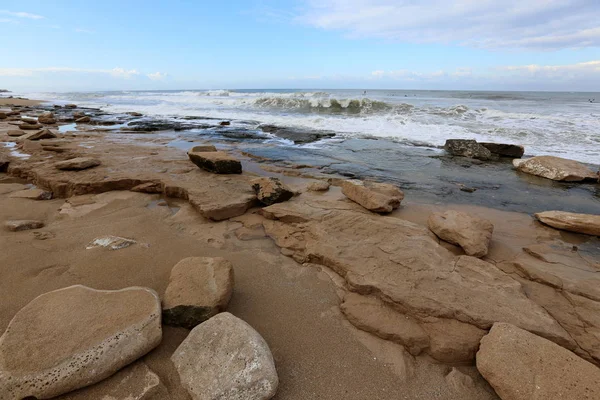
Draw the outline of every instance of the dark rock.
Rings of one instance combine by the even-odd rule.
[[[223,126],[227,126],[231,125],[231,122],[229,121],[223,121],[218,125]]]
[[[38,117],[38,122],[42,124],[54,124],[56,123],[56,119],[53,113],[49,112],[47,112]]]
[[[5,156],[1,155],[0,156],[0,172],[6,172],[8,168],[10,162]]]
[[[130,122],[127,126],[127,130],[134,131],[143,132],[162,131],[171,130],[178,131],[194,129],[201,129],[209,127],[209,125],[202,124],[184,123],[175,121],[159,120],[144,120],[140,121],[134,121]]]
[[[91,119],[89,116],[86,116],[79,118],[74,121],[77,123],[88,123],[92,120]]]
[[[34,123],[23,123],[19,125],[19,128],[23,130],[35,130],[43,128],[44,127],[40,124]]]
[[[216,151],[214,152],[188,152],[188,156],[191,161],[199,167],[211,172],[222,174],[238,174],[242,173],[242,167],[240,161],[224,152],[220,151]]]
[[[192,152],[212,152],[217,151],[216,147],[213,145],[197,145],[199,146],[195,146],[189,151]]]
[[[265,139],[266,135],[261,134],[257,132],[248,130],[235,130],[231,131],[223,131],[219,132],[222,136],[227,138],[234,139]]]
[[[127,114],[134,117],[139,117],[143,116],[143,114],[138,112],[128,112]]]
[[[68,109],[73,109],[77,108],[77,105],[73,104],[66,104],[64,107]]]
[[[484,142],[480,142],[478,143],[488,149],[491,153],[495,154],[501,157],[520,158],[524,155],[524,147],[519,145],[509,144],[504,144]]]
[[[257,195],[258,200],[262,203],[268,206],[277,203],[287,201],[293,197],[294,193],[277,178],[269,177],[261,177],[263,178],[258,178],[252,181],[252,187]]]
[[[296,144],[300,144],[314,142],[323,139],[334,137],[336,133],[325,131],[319,131],[315,130],[311,131],[307,131],[302,129],[285,127],[279,127],[272,125],[261,125],[259,128],[264,132],[272,134],[278,137],[290,140]]]
[[[450,155],[454,156],[458,156],[477,159],[482,160],[490,160],[494,158],[490,150],[478,143],[474,140],[464,139],[448,139],[445,144],[444,148]]]

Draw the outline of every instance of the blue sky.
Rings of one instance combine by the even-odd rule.
[[[373,88],[526,90],[575,90],[600,91],[600,2],[596,0],[505,0],[501,2],[486,0],[366,0],[226,1],[164,1],[110,0],[94,1],[0,0],[0,88],[28,91],[62,91],[85,90],[258,88]]]

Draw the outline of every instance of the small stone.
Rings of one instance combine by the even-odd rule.
[[[134,117],[139,117],[143,116],[143,114],[138,112],[128,112],[127,114]]]
[[[9,220],[4,223],[4,225],[7,230],[15,232],[20,231],[43,228],[44,224],[42,221],[32,220]]]
[[[252,187],[257,195],[257,199],[262,203],[268,206],[269,205],[286,201],[293,197],[294,193],[277,178],[269,177],[265,177],[252,180]]]
[[[453,367],[450,373],[445,376],[445,379],[449,387],[456,393],[460,393],[471,390],[475,388],[474,382],[472,377],[461,372],[457,368]]]
[[[217,315],[194,328],[178,348],[171,358],[179,374],[182,386],[187,390],[193,400],[214,400],[218,399],[239,400],[268,400],[275,395],[279,381],[270,349],[260,334],[245,322],[229,313],[225,312]]]
[[[199,167],[211,172],[219,174],[238,174],[242,173],[242,166],[239,160],[222,151],[214,151],[210,152],[188,152],[188,155],[191,161]]]
[[[47,112],[39,116],[37,121],[42,124],[55,124],[56,122],[56,120],[54,114],[51,112]]]
[[[68,109],[73,109],[77,108],[77,105],[73,104],[66,104],[64,107]]]
[[[137,243],[135,240],[111,235],[100,237],[93,240],[85,249],[92,249],[97,247],[101,247],[108,248],[112,250],[117,250],[125,248]]]
[[[39,240],[46,240],[54,238],[56,236],[54,233],[47,231],[39,231],[37,232],[33,232],[34,239]]]
[[[92,119],[88,116],[84,116],[75,120],[76,123],[89,123],[91,120]]]
[[[391,184],[354,180],[346,180],[341,183],[342,189],[342,193],[351,200],[359,204],[370,211],[381,213],[388,213],[399,207],[404,197],[404,193],[397,187]]]
[[[26,133],[21,130],[9,130],[7,133],[8,136],[11,137],[17,137],[21,136],[25,134]]]
[[[229,121],[223,121],[218,125],[223,126],[227,126],[231,125],[231,122]]]
[[[28,189],[30,190],[25,190],[14,192],[9,195],[10,198],[21,198],[35,200],[50,200],[53,196],[52,192],[45,191],[41,189]]]
[[[23,130],[35,130],[43,128],[43,125],[35,123],[23,123],[19,125],[19,128]]]
[[[233,292],[234,278],[233,268],[230,262],[223,258],[199,257],[190,257],[180,261],[172,269],[169,283],[163,301],[163,322],[168,325],[179,326],[191,329],[220,312],[225,311]]]
[[[76,170],[74,171],[82,170],[94,167],[101,165],[101,161],[93,158],[85,157],[79,157],[55,163],[55,168],[62,170]]]

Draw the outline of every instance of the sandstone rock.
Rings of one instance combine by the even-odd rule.
[[[160,343],[162,335],[160,320],[160,302],[156,293],[146,288],[130,288],[114,291],[96,290],[80,285],[76,285],[47,293],[39,296],[17,313],[0,339],[0,393],[5,394],[7,399],[21,399],[29,397],[48,399],[101,381],[148,352]]]
[[[478,143],[474,140],[460,139],[447,139],[444,148],[450,155],[454,156],[458,156],[477,159],[482,160],[489,160],[493,158],[491,151],[482,145]]]
[[[216,152],[217,150],[215,146],[213,145],[197,145],[199,146],[195,146],[189,151],[192,152]]]
[[[55,168],[60,170],[77,171],[86,169],[98,166],[102,163],[99,160],[92,158],[86,157],[79,157],[55,163]]]
[[[560,399],[600,399],[600,369],[564,348],[545,339],[506,323],[496,323],[482,340],[480,349],[477,354],[477,369],[492,386],[503,400]]]
[[[359,204],[370,211],[381,213],[388,213],[399,207],[404,197],[404,193],[397,187],[391,184],[370,182],[366,181],[364,182],[357,180],[346,180],[341,183],[342,189],[342,193],[351,200]]]
[[[504,144],[484,142],[480,142],[478,143],[488,149],[491,153],[495,154],[501,157],[520,158],[524,155],[524,147],[519,145],[509,144]]]
[[[257,195],[257,199],[262,203],[266,205],[270,205],[286,201],[292,198],[294,194],[292,191],[277,178],[269,177],[261,177],[263,178],[258,178],[251,181],[252,187]]]
[[[43,228],[44,224],[42,221],[30,220],[9,220],[4,223],[4,225],[7,230],[15,232],[20,231]]]
[[[584,214],[556,211],[548,211],[546,212],[536,213],[535,217],[543,223],[558,229],[591,235],[600,236],[600,215]]]
[[[86,115],[85,113],[80,111],[77,111],[72,114],[73,119],[76,120],[80,118],[85,117]]]
[[[17,137],[21,136],[25,134],[26,133],[21,130],[9,130],[7,133],[8,136],[13,137]]]
[[[88,116],[84,116],[75,120],[76,123],[89,123],[91,120],[92,119]]]
[[[41,189],[28,189],[30,190],[25,190],[14,192],[9,195],[10,198],[21,198],[35,200],[48,200],[52,199],[52,192],[45,191]]]
[[[73,109],[77,108],[77,105],[73,104],[67,104],[63,107],[69,109]]]
[[[239,400],[267,400],[275,395],[278,385],[278,377],[269,347],[260,334],[245,322],[229,313],[220,313],[193,329],[175,352],[171,358],[181,378],[181,383],[189,393],[193,400],[214,400],[218,399]]]
[[[37,121],[42,124],[54,124],[56,123],[56,119],[53,113],[51,112],[47,112],[39,116]]]
[[[136,186],[131,189],[131,191],[138,192],[154,194],[158,194],[163,193],[163,184],[160,182],[148,182]]]
[[[598,174],[582,164],[576,161],[553,156],[539,156],[523,160],[517,159],[513,160],[513,164],[519,171],[557,181],[562,181],[577,182],[587,180],[598,180]]]
[[[21,116],[21,121],[22,121],[28,124],[37,124],[38,122],[38,120],[36,118],[28,116]]]
[[[233,268],[230,262],[223,258],[199,257],[190,257],[180,261],[172,269],[169,283],[163,301],[163,322],[168,325],[179,326],[191,329],[220,312],[225,310],[232,294],[234,277]]]
[[[206,152],[193,152],[188,152],[189,159],[199,167],[211,172],[221,174],[240,174],[242,171],[242,166],[240,161],[224,152],[220,151]]]
[[[475,359],[475,355],[478,349],[480,340],[486,333],[486,331],[470,324],[451,319],[434,319],[428,318],[429,322],[425,322],[421,324],[423,328],[430,337],[429,347],[426,352],[440,362],[452,364],[459,363],[471,363]]]
[[[479,257],[487,256],[489,244],[491,240],[493,231],[493,224],[488,220],[480,218],[461,212],[450,210],[443,213],[434,213],[429,216],[428,221],[429,228],[442,240],[461,246],[467,255]]]
[[[330,186],[331,185],[327,182],[323,181],[316,181],[308,185],[307,189],[310,191],[318,192],[322,191],[326,191],[329,190]]]
[[[135,240],[111,235],[100,237],[95,239],[90,243],[86,247],[86,249],[92,249],[97,247],[101,247],[108,248],[112,250],[117,250],[125,248],[137,243]]]
[[[35,132],[28,133],[19,137],[18,140],[20,142],[27,140],[35,141],[45,139],[50,139],[58,137],[53,132],[48,129],[42,129],[42,130]]]
[[[43,125],[36,123],[23,123],[19,125],[19,128],[23,130],[35,130],[43,128]]]

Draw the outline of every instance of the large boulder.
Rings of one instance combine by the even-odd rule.
[[[457,156],[477,159],[482,160],[488,160],[493,159],[491,151],[485,147],[474,140],[462,139],[447,139],[444,148],[446,152],[453,156]]]
[[[77,171],[92,168],[101,165],[101,161],[93,158],[87,157],[79,157],[55,163],[55,168],[61,170],[73,171]]]
[[[571,213],[559,211],[545,211],[547,212],[536,213],[535,216],[539,221],[554,228],[573,232],[591,235],[600,236],[600,215]]]
[[[271,352],[266,342],[250,325],[229,313],[220,313],[193,329],[187,337],[177,349],[171,358],[179,374],[183,386],[189,393],[193,400],[215,400],[219,399],[238,400],[267,400],[275,395],[278,385],[278,378]]]
[[[479,144],[483,146],[489,150],[493,154],[495,154],[501,157],[520,158],[524,155],[524,147],[520,145],[508,144],[493,143],[487,142],[479,142]]]
[[[351,200],[359,204],[370,211],[381,213],[388,213],[399,207],[405,195],[397,186],[390,184],[356,180],[344,180],[341,184],[343,194]]]
[[[56,123],[56,119],[53,113],[51,112],[47,112],[38,117],[37,121],[42,124],[54,124]]]
[[[598,173],[591,170],[584,165],[576,161],[553,156],[538,156],[527,159],[517,159],[513,160],[513,164],[519,171],[557,181],[561,181],[576,182],[588,180],[598,180]]]
[[[233,293],[234,275],[233,268],[230,262],[220,257],[213,258],[209,257],[190,257],[182,260],[175,265],[171,272],[170,281],[163,300],[163,322],[168,325],[179,326],[191,329],[220,312],[225,310]]]
[[[6,399],[18,399],[29,398],[48,399],[101,381],[147,353],[160,343],[162,335],[160,316],[160,301],[156,293],[150,289],[134,287],[114,291],[96,290],[80,285],[76,285],[47,293],[37,297],[15,315],[0,340],[0,394],[4,394]]]
[[[480,257],[487,255],[493,231],[493,224],[488,220],[473,216],[463,212],[451,210],[441,213],[434,213],[429,216],[428,221],[428,225],[432,232],[441,239],[448,242],[462,247],[466,254],[471,256]]]
[[[252,180],[252,187],[257,195],[257,199],[262,203],[268,206],[269,205],[286,201],[292,198],[294,194],[290,189],[277,178],[271,177],[263,177]]]
[[[191,161],[199,167],[213,173],[224,174],[238,174],[242,173],[242,166],[239,160],[222,151],[200,152],[195,152],[191,151],[187,153]]]
[[[600,399],[600,369],[564,348],[552,342],[507,323],[495,323],[489,333],[481,341],[481,345],[476,357],[477,368],[486,380],[490,383],[502,400],[561,399]]]

